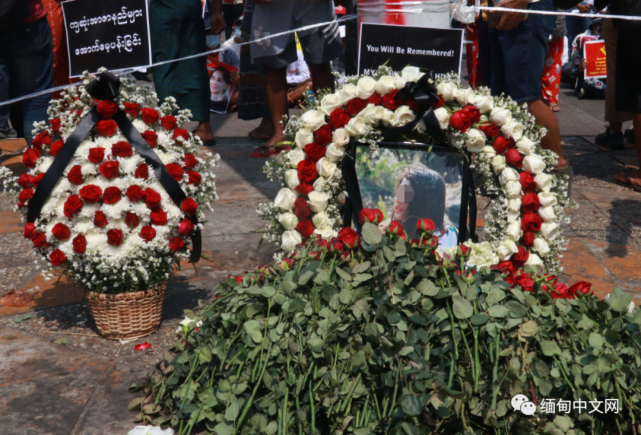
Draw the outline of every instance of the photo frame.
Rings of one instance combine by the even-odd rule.
[[[217,58],[211,57],[207,57],[207,68],[210,80],[210,111],[216,113],[225,114],[228,110],[230,101],[234,91],[234,85],[232,82],[232,72],[238,72],[239,68],[220,62]]]

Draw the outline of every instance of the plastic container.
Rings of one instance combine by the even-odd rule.
[[[360,23],[370,23],[400,25],[417,27],[438,28],[451,28],[450,5],[450,0],[358,0],[358,18],[359,24],[358,28],[360,29]]]

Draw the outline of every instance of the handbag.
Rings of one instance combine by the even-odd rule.
[[[30,1],[26,0],[4,0],[0,2],[0,31],[7,31],[12,29],[26,18],[27,18],[30,12]]]

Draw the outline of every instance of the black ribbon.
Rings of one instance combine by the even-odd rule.
[[[38,185],[29,203],[27,215],[27,221],[32,223],[38,218],[45,203],[73,157],[78,147],[100,119],[95,106],[79,123],[65,143]],[[113,118],[125,137],[135,150],[153,170],[159,182],[179,209],[183,201],[187,196],[178,183],[168,172],[165,166],[157,155],[136,129],[123,111],[119,108]],[[112,100],[117,97],[120,85],[119,79],[111,73],[103,72],[93,81],[86,86],[86,91],[94,98],[100,100]],[[202,248],[202,240],[200,231],[196,229],[191,235],[192,247],[190,261],[196,262],[200,259]],[[187,216],[196,227],[198,221],[196,216]]]
[[[428,133],[436,143],[446,143],[446,139],[431,105],[440,101],[437,90],[433,83],[433,72],[428,70],[417,82],[406,82],[405,87],[399,90],[395,97],[395,101],[400,102],[408,100],[415,100],[420,109],[416,115],[416,119],[402,127],[388,129],[381,134],[384,139],[389,139],[411,133],[422,119]]]

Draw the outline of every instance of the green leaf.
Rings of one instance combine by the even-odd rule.
[[[18,316],[12,319],[14,323],[21,323],[21,322],[32,318],[33,317],[33,313],[28,313],[21,316]]]
[[[401,408],[404,413],[409,416],[417,416],[421,414],[421,405],[420,401],[416,395],[406,394],[401,399]]]
[[[199,348],[199,353],[200,359],[204,361],[205,362],[211,362],[212,360],[212,353],[210,349],[210,348],[205,345]]]
[[[473,315],[473,307],[471,303],[457,294],[452,295],[453,304],[452,307],[454,316],[459,319],[467,319]]]
[[[68,341],[68,339],[66,338],[60,338],[55,341],[56,344],[66,345]]]
[[[414,347],[412,346],[405,346],[397,353],[402,356],[406,356],[413,352],[414,351]]]
[[[505,303],[505,307],[508,309],[510,317],[515,318],[517,318],[522,317],[526,315],[528,311],[525,305],[522,304],[516,301],[509,301]]]
[[[470,320],[472,324],[477,326],[485,324],[490,318],[490,317],[485,314],[477,314],[472,316]]]
[[[501,318],[506,317],[509,312],[508,308],[506,306],[502,305],[492,305],[488,310],[488,314],[492,317],[496,317]]]
[[[570,429],[574,427],[574,425],[569,417],[565,415],[557,415],[554,419],[553,424],[564,433],[567,433]]]
[[[214,429],[216,435],[233,435],[234,433],[234,428],[233,426],[226,423],[219,423],[221,424],[216,425]]]
[[[518,336],[523,339],[529,337],[531,337],[537,334],[539,330],[539,326],[536,320],[529,320],[519,326]]]
[[[364,262],[360,263],[353,267],[352,271],[355,275],[356,274],[368,271],[370,268],[371,264],[368,260]]]
[[[278,432],[278,426],[277,422],[273,421],[269,421],[271,422],[263,429],[263,432],[267,435],[272,435]]]
[[[299,285],[306,285],[309,280],[313,277],[314,273],[313,271],[308,270],[299,277],[298,282]]]
[[[593,332],[589,335],[589,345],[597,349],[598,349],[602,348],[605,342],[605,341],[604,337],[600,334]]]
[[[436,296],[438,293],[440,289],[439,288],[435,286],[433,282],[427,279],[425,279],[419,283],[416,288],[419,292],[426,296]]]
[[[614,311],[621,312],[626,311],[630,303],[633,299],[633,296],[624,292],[616,286],[610,295],[609,300],[610,307]]]
[[[547,341],[542,341],[540,345],[543,352],[545,356],[561,355],[561,350],[557,343],[553,341],[545,340]]]
[[[367,299],[361,299],[355,303],[352,308],[352,311],[356,319],[359,319],[362,315],[364,320],[365,319],[364,312],[365,314],[368,310],[369,306]]]
[[[235,421],[238,416],[239,412],[239,402],[234,400],[229,405],[225,413],[225,420],[233,422],[234,421]]]
[[[487,298],[486,299],[486,303],[491,306],[494,305],[502,300],[506,297],[505,291],[499,288],[495,287],[493,287],[490,291]]]
[[[340,302],[345,305],[349,304],[351,301],[352,294],[352,290],[348,288],[343,288],[340,293]]]
[[[336,267],[336,271],[339,276],[344,280],[347,281],[351,281],[352,277],[349,273],[339,267]]]
[[[243,326],[244,329],[247,334],[250,335],[256,331],[260,331],[262,326],[261,323],[256,320],[252,319],[245,322]]]
[[[377,245],[381,242],[382,238],[382,234],[378,227],[372,223],[366,222],[362,228],[362,235],[365,242],[371,245]]]

